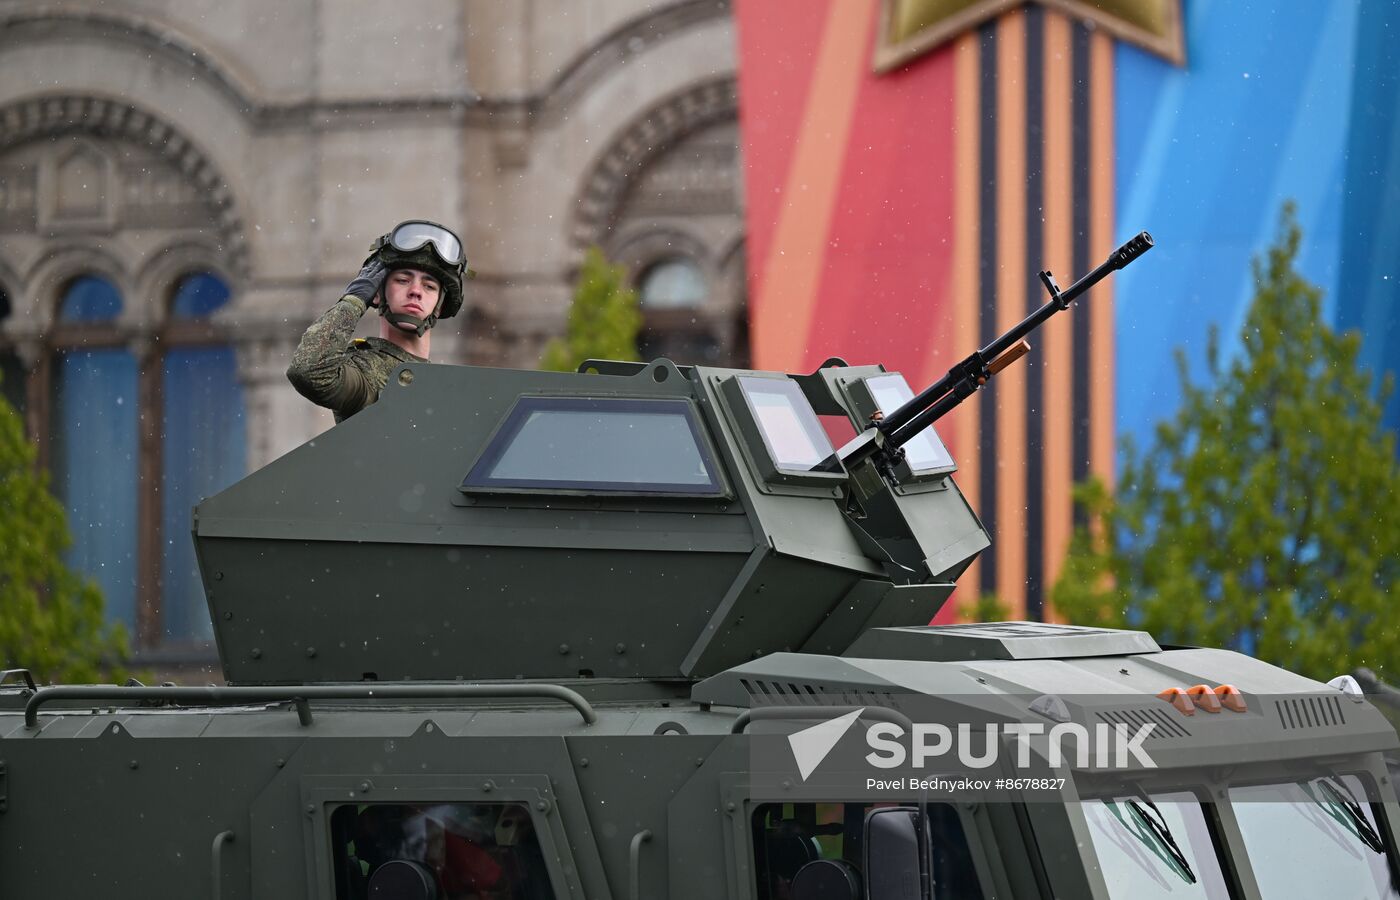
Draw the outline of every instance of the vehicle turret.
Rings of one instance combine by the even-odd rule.
[[[378,403],[197,507],[193,531],[225,675],[233,685],[414,679],[418,680],[609,677],[694,680],[776,650],[840,653],[871,626],[926,625],[946,599],[957,577],[990,541],[953,481],[954,463],[931,428],[906,455],[906,475],[884,500],[898,519],[859,510],[822,420],[841,420],[848,434],[914,394],[899,373],[833,360],[807,375],[683,366],[662,359],[648,364],[593,361],[579,374],[406,364],[394,374]]]

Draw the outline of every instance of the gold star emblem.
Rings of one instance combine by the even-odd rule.
[[[1006,11],[1025,4],[1026,0],[882,0],[874,63],[875,72],[885,72],[900,66]],[[1177,65],[1185,64],[1181,0],[1029,0],[1090,24],[1162,57]]]

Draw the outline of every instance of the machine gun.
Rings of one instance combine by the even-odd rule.
[[[894,466],[902,458],[904,445],[985,385],[991,378],[1031,350],[1025,338],[1054,314],[1066,308],[1110,273],[1126,266],[1154,246],[1150,233],[1143,231],[1119,247],[1101,264],[1062,292],[1049,271],[1041,271],[1038,276],[1051,296],[1047,302],[1017,325],[955,365],[941,378],[902,406],[873,423],[871,427],[841,448],[837,455],[842,465],[854,475],[864,463],[871,463],[889,479],[894,480]]]

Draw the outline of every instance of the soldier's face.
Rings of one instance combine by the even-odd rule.
[[[411,315],[418,318],[424,318],[436,311],[441,297],[441,286],[434,277],[423,271],[414,269],[397,269],[390,273],[384,284],[385,300],[390,312]]]

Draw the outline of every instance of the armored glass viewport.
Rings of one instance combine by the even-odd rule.
[[[799,387],[789,379],[742,377],[736,379],[757,424],[767,450],[777,468],[798,471],[811,471],[834,453],[831,443]]]
[[[522,396],[513,406],[460,486],[464,492],[492,492],[601,493],[717,497],[725,494],[712,453],[700,429],[695,409],[687,400]]]
[[[956,470],[956,463],[931,424],[902,446],[909,469],[916,475],[942,474]],[[897,409],[914,398],[914,393],[903,376],[897,372],[863,379],[877,408],[887,414]]]

